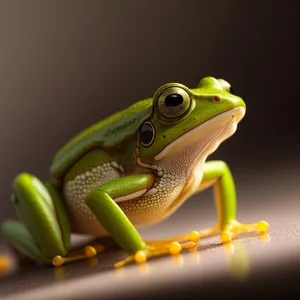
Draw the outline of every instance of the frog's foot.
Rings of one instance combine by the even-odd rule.
[[[260,233],[266,232],[268,230],[269,226],[267,222],[263,221],[257,223],[251,224],[242,224],[235,220],[228,223],[230,224],[225,225],[220,234],[220,238],[223,243],[230,242],[233,238],[242,233],[246,233],[250,232],[257,231]]]
[[[183,250],[187,249],[191,249],[195,247],[196,243],[191,241],[184,243],[174,242],[168,243],[170,242],[160,242],[160,244],[154,242],[151,246],[151,242],[150,241],[147,245],[145,249],[137,251],[136,253],[132,255],[128,255],[125,259],[115,264],[115,268],[119,268],[131,263],[135,262],[139,264],[144,263],[150,258],[159,256],[170,255],[174,255],[178,254]]]
[[[195,243],[196,244],[198,243],[200,239],[212,236],[220,232],[220,227],[218,224],[217,226],[199,231],[192,231],[186,234],[182,234],[168,239],[152,241],[145,241],[147,245],[156,246],[170,245],[171,243],[178,242],[190,241]]]
[[[98,251],[97,253],[96,247],[92,246],[86,246],[84,250],[84,253],[80,254],[76,254],[70,255],[63,257],[59,255],[55,256],[53,260],[52,259],[52,264],[57,267],[58,267],[64,264],[80,260],[88,259],[93,257],[97,255]]]

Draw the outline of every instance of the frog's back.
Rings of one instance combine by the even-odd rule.
[[[142,100],[132,105],[127,108],[108,117],[88,128],[84,130],[72,139],[63,147],[58,151],[53,160],[50,170],[50,177],[58,181],[76,161],[87,152],[95,148],[100,148],[108,150],[118,150],[122,144],[122,142],[127,140],[134,136],[142,122],[150,116],[152,111],[152,98]]]

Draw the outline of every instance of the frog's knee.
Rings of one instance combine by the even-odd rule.
[[[215,161],[209,161],[205,163],[204,168],[205,166],[205,171],[212,171],[212,170],[216,172],[225,173],[223,172],[229,171],[229,168],[226,162],[221,160],[217,160]]]
[[[31,186],[36,186],[38,189],[38,184],[42,184],[41,183],[37,177],[28,173],[27,173],[24,172],[19,174],[14,178],[13,183],[13,190],[14,192],[21,191],[25,189],[27,189]]]
[[[11,199],[12,201],[15,205],[25,201],[26,203],[28,202],[32,203],[38,201],[40,197],[49,199],[48,200],[48,202],[51,201],[51,198],[43,183],[35,176],[28,173],[19,173],[21,174],[17,175],[13,181],[13,185]]]
[[[28,173],[27,173],[24,172],[19,174],[14,178],[13,183],[13,187],[18,188],[22,186],[28,182],[31,178],[32,175]]]
[[[230,170],[228,164],[224,161],[218,161],[218,167],[219,169],[224,171],[225,172],[231,171]]]

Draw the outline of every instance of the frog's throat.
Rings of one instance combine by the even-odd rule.
[[[191,144],[197,140],[197,137],[205,136],[205,134],[217,127],[218,128],[229,128],[222,134],[222,138],[215,140],[214,147],[210,147],[211,152],[215,151],[221,142],[233,135],[236,130],[238,122],[244,117],[245,113],[245,107],[240,106],[220,114],[210,119],[204,123],[196,127],[183,135],[164,148],[163,150],[154,157],[154,160],[159,161],[166,157],[172,157],[174,154],[179,152],[189,144]],[[226,125],[231,124],[230,128]]]
[[[245,107],[238,107],[220,114],[212,118],[181,136],[166,147],[153,158],[158,164],[149,164],[142,162],[139,156],[139,147],[136,148],[137,164],[142,167],[150,169],[156,170],[158,176],[163,176],[165,170],[173,170],[177,173],[179,170],[175,170],[177,166],[181,165],[180,170],[184,170],[187,177],[193,172],[194,173],[198,171],[202,175],[201,167],[202,168],[207,156],[214,152],[223,141],[233,135],[236,130],[238,124],[245,114]],[[183,149],[188,150],[189,155],[185,155],[185,159],[182,161],[182,153]]]

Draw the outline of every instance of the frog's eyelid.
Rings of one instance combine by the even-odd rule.
[[[159,98],[166,90],[179,88],[184,90],[189,94],[191,93],[190,89],[186,86],[180,83],[168,83],[162,86],[157,90],[156,91],[153,97],[153,99],[159,99]]]

